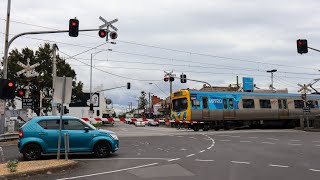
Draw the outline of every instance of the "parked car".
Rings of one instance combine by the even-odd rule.
[[[150,121],[149,123],[148,121],[148,126],[157,126],[158,128],[159,124],[159,123],[154,121]]]
[[[114,132],[105,130],[97,129],[90,124],[78,118],[70,116],[62,116],[62,136],[61,147],[60,149],[63,153],[65,149],[63,138],[64,133],[68,133],[69,137],[69,141],[70,153],[93,152],[95,156],[101,158],[109,156],[111,152],[113,153],[118,150],[119,146],[119,141],[117,136]],[[19,129],[19,140],[18,145],[20,153],[22,153],[25,160],[36,160],[41,158],[41,154],[57,153],[58,149],[59,130],[60,116],[40,116],[33,118],[25,124]]]
[[[145,122],[141,121],[136,121],[135,124],[136,127],[145,127]]]

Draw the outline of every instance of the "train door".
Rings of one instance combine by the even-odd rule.
[[[279,113],[278,112],[279,116],[279,119],[288,119],[289,113],[287,99],[279,99],[278,101],[278,105]]]
[[[223,101],[223,118],[226,119],[233,119],[235,118],[235,114],[234,99],[232,98],[224,98]]]
[[[210,112],[208,102],[208,97],[202,97],[202,119],[210,119]]]

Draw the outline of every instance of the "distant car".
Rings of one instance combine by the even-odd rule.
[[[145,127],[145,122],[141,121],[137,121],[134,123],[136,127]]]
[[[68,132],[69,136],[69,145],[71,153],[78,152],[93,152],[95,156],[101,158],[109,156],[111,152],[117,151],[119,147],[119,141],[117,136],[114,132],[105,130],[99,130],[90,124],[78,118],[69,116],[62,116],[62,135],[61,152],[64,152],[65,148],[64,147],[63,135]],[[57,153],[58,149],[59,126],[60,118],[59,116],[41,116],[33,118],[25,124],[19,129],[19,140],[18,145],[20,153],[22,153],[25,160],[36,160],[41,158],[41,154]]]
[[[159,123],[154,121],[150,121],[149,123],[148,121],[148,126],[159,126]]]

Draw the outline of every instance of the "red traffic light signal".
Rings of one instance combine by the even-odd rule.
[[[7,85],[10,89],[11,88],[14,86],[14,82],[12,81],[8,81]]]
[[[98,35],[99,33],[99,37],[103,38],[107,36],[107,32],[104,30],[99,30]]]
[[[69,22],[69,36],[73,37],[77,37],[78,36],[79,28],[79,20],[75,19],[70,19]]]
[[[166,83],[168,81],[168,77],[165,77],[164,80]]]
[[[297,49],[298,53],[302,54],[304,53],[308,53],[308,47],[307,40],[305,39],[298,39],[297,42]]]
[[[25,95],[25,90],[23,89],[18,89],[17,92],[17,96],[23,98]]]
[[[14,99],[15,97],[15,92],[16,88],[15,81],[11,80],[4,79],[0,79],[0,99]]]

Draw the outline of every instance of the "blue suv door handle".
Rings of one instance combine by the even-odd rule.
[[[39,133],[39,135],[46,135],[46,133]]]

